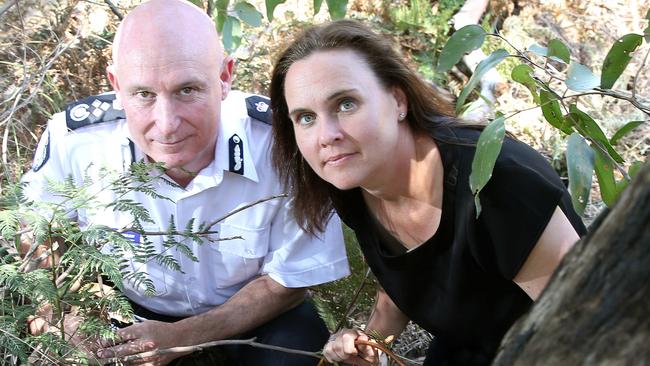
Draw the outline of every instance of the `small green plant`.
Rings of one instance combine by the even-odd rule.
[[[23,197],[21,185],[17,185],[3,199],[0,214],[0,324],[0,356],[12,358],[14,363],[68,364],[88,361],[89,355],[80,350],[96,338],[112,338],[111,317],[128,322],[132,321],[132,312],[129,302],[121,293],[124,282],[142,288],[147,295],[156,296],[156,288],[146,273],[138,270],[138,266],[153,261],[172,271],[181,271],[178,260],[168,253],[173,249],[194,261],[198,261],[187,242],[203,243],[206,235],[215,233],[208,230],[212,224],[204,223],[195,228],[192,220],[181,231],[172,224],[165,232],[146,232],[142,227],[152,220],[146,209],[130,197],[135,192],[163,200],[168,199],[156,193],[154,182],[162,178],[163,168],[158,164],[134,163],[128,171],[122,173],[100,168],[96,181],[87,173],[82,184],[75,184],[71,178],[61,182],[49,182],[48,191],[57,199],[52,202],[33,202]],[[80,226],[69,218],[70,214],[81,210],[101,210],[106,209],[133,218],[127,227],[115,228],[99,225]],[[34,317],[46,317],[50,331],[39,335],[32,335],[27,330],[27,325]],[[149,237],[155,235],[164,235],[162,251],[157,251]],[[99,196],[109,189],[117,199],[109,203],[100,203]],[[81,320],[76,329],[66,329],[66,319],[74,316]],[[27,253],[21,257],[21,238],[29,236]],[[137,243],[129,240],[126,234],[136,232],[143,238]],[[119,291],[108,290],[100,284],[109,280]],[[71,338],[81,343],[74,348],[67,341]],[[42,266],[42,262],[49,262],[50,266]]]
[[[260,11],[251,3],[244,1],[236,1],[232,3],[230,0],[190,0],[197,6],[207,9],[207,13],[214,19],[218,31],[222,36],[222,40],[224,47],[227,51],[232,51],[238,48],[241,43],[244,32],[242,28],[242,23],[254,28],[260,27],[264,17]],[[347,12],[348,0],[325,0],[327,5],[331,19],[339,19],[344,18]],[[265,0],[266,16],[269,22],[273,20],[275,8],[279,5],[285,3],[286,0]],[[320,12],[323,0],[313,0],[314,15]]]
[[[461,114],[468,98],[486,72],[506,58],[515,58],[523,62],[512,70],[511,79],[522,84],[529,90],[536,105],[542,110],[545,120],[567,138],[566,156],[569,179],[569,188],[576,211],[582,215],[588,202],[594,170],[598,181],[602,198],[606,205],[611,206],[643,163],[639,161],[630,162],[626,170],[624,158],[614,148],[617,141],[626,134],[647,121],[630,121],[608,138],[594,118],[579,108],[577,102],[582,96],[595,95],[626,100],[650,118],[650,106],[647,99],[636,94],[634,85],[631,93],[612,89],[632,58],[632,54],[645,42],[650,42],[650,25],[645,29],[643,34],[627,34],[618,39],[610,49],[602,64],[602,71],[599,78],[589,68],[572,60],[570,49],[559,39],[552,39],[545,48],[534,43],[525,51],[518,49],[498,33],[487,33],[479,25],[467,25],[453,34],[441,52],[437,65],[437,72],[444,72],[460,61],[463,55],[481,47],[487,36],[495,37],[505,42],[513,49],[514,53],[501,49],[496,50],[479,64],[457,99],[456,111]],[[481,210],[479,194],[490,178],[505,135],[505,121],[519,112],[508,115],[500,114],[484,129],[478,141],[470,178],[470,187],[474,195],[478,216]],[[650,53],[650,47],[645,54],[643,63],[636,74],[635,84]],[[565,72],[559,72],[554,63],[568,65]],[[543,63],[537,62],[532,54],[543,57]],[[645,18],[650,22],[650,10]]]

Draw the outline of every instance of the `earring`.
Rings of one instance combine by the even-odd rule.
[[[406,113],[404,112],[400,112],[398,117],[398,121],[403,121],[405,118],[406,117]]]

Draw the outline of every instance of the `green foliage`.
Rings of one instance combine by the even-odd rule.
[[[476,68],[471,78],[461,92],[456,103],[456,112],[459,113],[469,95],[476,87],[485,73],[509,56],[509,53],[503,49],[499,49],[492,53],[485,59],[480,62]]]
[[[567,74],[566,85],[568,89],[578,92],[582,92],[590,90],[598,86],[600,83],[597,76],[593,74],[591,70],[587,67],[581,64],[575,62],[570,64]]]
[[[376,294],[375,279],[367,277],[368,267],[352,230],[344,225],[344,236],[351,275],[336,281],[317,286],[311,289],[315,299],[314,304],[331,332],[336,331],[336,325],[341,324],[350,328],[350,319],[359,318],[359,314],[364,312],[372,306]]]
[[[586,142],[584,138],[576,133],[574,133],[569,136],[567,143],[567,163],[569,175],[569,190],[571,194],[573,205],[576,211],[582,215],[589,199],[589,194],[591,187],[594,162],[593,151]]]
[[[642,43],[642,36],[635,34],[627,34],[616,41],[609,51],[603,63],[603,67],[600,84],[601,88],[608,89],[612,88],[617,79],[618,79],[632,59],[631,55]]]
[[[135,192],[163,200],[167,199],[156,192],[156,187],[161,180],[163,171],[160,164],[134,163],[129,171],[120,173],[101,168],[96,170],[97,178],[92,180],[88,169],[81,184],[69,177],[63,182],[50,182],[46,190],[59,199],[54,202],[31,202],[23,198],[20,185],[9,189],[14,195],[4,197],[0,214],[0,259],[1,321],[11,318],[19,325],[12,327],[3,327],[4,332],[0,333],[0,356],[9,352],[24,362],[39,345],[48,350],[46,357],[65,357],[66,361],[46,362],[47,364],[58,363],[85,362],[83,353],[71,350],[63,338],[61,331],[35,337],[25,334],[26,317],[37,314],[37,306],[50,303],[53,311],[52,324],[59,323],[72,309],[83,318],[79,331],[90,340],[100,337],[110,337],[113,333],[107,322],[112,313],[131,320],[131,308],[126,298],[118,292],[106,293],[95,285],[99,278],[107,279],[122,291],[124,282],[140,288],[148,295],[156,296],[156,289],[148,274],[140,269],[144,263],[155,262],[172,271],[182,271],[175,253],[179,253],[194,261],[198,260],[187,243],[202,243],[203,233],[194,229],[204,230],[205,223],[195,225],[194,219],[183,225],[185,232],[179,232],[174,217],[170,217],[168,228],[165,232],[146,232],[143,228],[144,223],[154,222],[147,210],[132,197]],[[132,220],[130,228],[111,228],[104,225],[91,225],[82,228],[69,219],[70,214],[80,210],[121,212]],[[37,269],[36,243],[52,243],[52,252],[60,245],[66,249],[50,268]],[[21,234],[31,233],[33,240],[32,248],[23,259],[17,253]],[[163,236],[163,249],[159,252],[148,237],[154,235]],[[142,241],[136,244],[124,236],[130,232],[141,233]],[[117,197],[114,202],[105,203],[98,198],[106,191],[111,191],[111,197]],[[45,260],[53,254],[47,250]]]
[[[534,71],[532,67],[526,64],[518,64],[511,72],[511,76],[513,80],[526,86],[531,93],[536,104],[542,104],[546,104],[540,100],[540,96],[537,90],[537,84],[535,80],[532,75]]]
[[[501,149],[502,143],[505,135],[504,116],[499,116],[486,127],[479,137],[476,148],[475,157],[472,162],[472,173],[470,177],[470,188],[475,197],[476,213],[477,219],[481,212],[481,205],[479,199],[479,194],[491,178],[494,166]]]
[[[486,37],[486,33],[483,28],[477,25],[467,25],[454,33],[445,45],[438,60],[438,63],[436,69],[437,72],[446,72],[459,62],[465,54],[477,49],[482,45]]]
[[[547,56],[552,59],[560,61],[566,64],[570,64],[570,52],[568,48],[564,43],[557,39],[552,39],[554,40],[549,41],[548,48],[548,52]]]
[[[532,60],[528,54],[515,48],[514,56],[525,62],[513,68],[510,78],[524,85],[530,92],[536,105],[540,107],[546,121],[554,128],[568,136],[566,155],[569,179],[569,188],[576,211],[582,214],[589,199],[592,176],[595,170],[601,190],[603,201],[611,206],[629,182],[632,173],[640,163],[632,162],[627,172],[623,169],[624,158],[613,148],[617,141],[645,121],[634,121],[625,125],[609,139],[594,118],[577,107],[577,101],[582,95],[596,94],[628,101],[650,117],[650,108],[637,99],[633,92],[631,98],[623,92],[609,90],[624,71],[630,62],[632,53],[642,45],[643,37],[637,34],[627,34],[616,41],[605,58],[600,77],[596,75],[587,67],[571,60],[571,51],[562,41],[555,39],[549,41],[548,48],[535,43],[528,47],[528,52],[544,57],[548,61],[542,65]],[[439,58],[438,69],[442,71],[450,69],[465,53],[481,46],[487,35],[506,41],[500,34],[484,34],[475,26],[467,26],[456,32],[443,49]],[[477,214],[480,212],[479,189],[486,183],[494,166],[488,165],[497,157],[492,155],[484,156],[486,152],[478,146],[470,178],[472,192],[476,195]],[[469,96],[485,72],[510,55],[503,49],[494,52],[479,64],[457,100],[456,111],[460,112]],[[569,65],[564,80],[556,68],[549,66],[549,60]],[[480,134],[490,141],[498,141],[497,136],[490,127],[494,122]],[[536,72],[548,75],[547,81],[536,75]],[[616,170],[624,177],[617,181]],[[570,98],[574,99],[573,104],[565,101]],[[498,119],[501,123],[509,118]]]
[[[216,28],[221,35],[225,50],[233,52],[240,46],[245,32],[242,22],[249,26],[254,28],[259,27],[263,24],[263,12],[259,11],[254,5],[248,2],[239,0],[232,3],[228,0],[207,0],[207,9],[214,9],[210,15],[214,20]],[[344,18],[347,12],[348,0],[326,0],[331,19],[335,20]],[[284,3],[287,0],[265,0],[265,13],[268,23],[274,19],[274,12],[277,6]],[[314,16],[319,12],[322,4],[322,0],[313,0]],[[199,6],[203,7],[205,3],[201,0],[192,1]]]
[[[236,13],[238,18],[253,27],[259,27],[262,23],[262,15],[254,6],[249,3],[245,2],[239,2],[235,5],[234,9]]]

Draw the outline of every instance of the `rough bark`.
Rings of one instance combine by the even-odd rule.
[[[646,165],[609,213],[592,226],[592,230],[566,256],[551,280],[550,284],[528,314],[523,317],[512,327],[504,339],[498,355],[492,365],[650,365],[650,163]]]

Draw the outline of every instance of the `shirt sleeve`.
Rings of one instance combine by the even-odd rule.
[[[264,260],[261,270],[283,286],[291,288],[312,286],[336,280],[346,276],[350,274],[343,237],[341,223],[338,216],[332,215],[324,232],[312,235],[302,230],[294,219],[290,209],[290,201],[285,199],[283,206],[281,207],[272,223],[270,237],[269,251]]]
[[[23,193],[28,200],[38,203],[41,202],[49,202],[54,203],[61,202],[63,198],[52,193],[50,187],[50,182],[63,182],[70,171],[69,163],[65,157],[65,148],[63,139],[67,129],[65,123],[65,113],[59,113],[54,116],[41,136],[38,146],[34,155],[34,160],[31,169],[23,176],[21,180],[24,185]],[[76,213],[71,211],[68,215],[70,219],[76,219]]]
[[[478,220],[488,238],[479,238],[475,244],[474,252],[479,254],[479,262],[494,268],[504,277],[510,280],[515,277],[541,236],[560,201],[564,194],[568,194],[558,175],[540,154],[526,144],[509,139],[506,139],[490,180],[480,195],[482,211]]]

